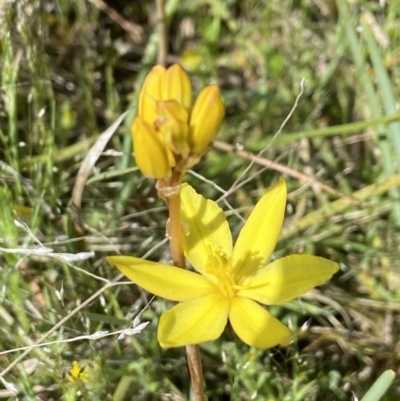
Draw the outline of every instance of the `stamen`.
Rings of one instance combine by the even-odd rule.
[[[236,292],[234,278],[233,280],[232,274],[231,261],[224,252],[212,250],[210,245],[209,257],[205,269],[206,272],[216,278],[217,283],[216,283],[222,294],[229,298],[233,298]]]

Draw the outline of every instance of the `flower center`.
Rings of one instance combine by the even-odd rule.
[[[209,252],[209,256],[205,270],[211,276],[210,278],[218,287],[222,294],[229,298],[233,298],[236,294],[235,283],[232,274],[231,263],[230,259],[222,252]]]

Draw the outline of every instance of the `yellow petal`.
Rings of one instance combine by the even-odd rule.
[[[185,158],[189,157],[190,150],[188,142],[188,137],[189,127],[187,123],[188,117],[188,113],[182,105],[175,100],[169,100],[167,101],[161,101],[157,102],[157,110],[159,117],[155,123],[155,127],[162,135],[166,143],[172,152]]]
[[[256,205],[240,233],[233,251],[233,269],[238,281],[242,278],[253,273],[264,266],[272,254],[276,246],[280,233],[284,217],[286,202],[287,191],[285,181],[281,178],[277,183],[270,188],[266,192]]]
[[[337,272],[339,268],[338,264],[327,259],[310,255],[291,255],[286,257],[276,260],[260,270],[253,276],[244,281],[242,289],[238,291],[238,295],[250,298],[264,304],[281,304],[289,301],[330,279],[333,274]]]
[[[182,303],[175,306],[161,316],[158,331],[158,341],[163,348],[177,347],[192,344],[196,344],[217,339],[222,333],[227,322],[229,307],[229,299],[219,294],[214,294],[206,297]]]
[[[191,149],[194,154],[203,154],[207,149],[218,133],[221,127],[225,112],[223,102],[218,87],[214,84],[203,89],[200,93],[194,105],[190,119],[190,133]]]
[[[192,89],[190,79],[188,75],[180,65],[175,64],[168,68],[166,76],[166,83],[163,89],[162,100],[175,100],[179,103],[189,112],[191,108],[192,98]]]
[[[226,260],[230,258],[232,251],[232,238],[230,230],[223,211],[215,202],[206,199],[202,196],[196,193],[191,186],[186,184],[181,187],[182,218],[184,233],[184,249],[186,257],[196,270],[202,274],[208,276],[205,269],[211,258],[216,258],[220,257]]]
[[[257,303],[247,298],[236,297],[231,300],[231,306],[229,314],[229,319],[234,330],[241,340],[247,344],[262,349],[270,348],[279,345],[287,346],[290,341],[290,333],[289,329]]]
[[[209,281],[199,274],[176,267],[127,256],[112,256],[106,258],[107,262],[115,266],[127,277],[142,288],[151,293],[170,300],[177,301],[184,301],[202,297],[217,292],[217,288]]]
[[[187,122],[189,114],[186,110],[180,103],[175,100],[168,100],[166,101],[158,101],[156,106],[158,115],[162,118],[163,117],[167,117],[171,119],[179,120],[185,122]]]
[[[168,150],[164,141],[159,133],[155,130],[154,126],[149,124],[139,116],[137,116],[134,121],[132,127],[132,135],[136,162],[142,173],[148,177],[159,179],[169,176],[172,165],[168,154]]]
[[[188,128],[187,124],[178,120],[172,119],[167,118],[158,124],[158,129],[162,136],[166,144],[173,153],[177,155],[180,155],[184,158],[188,157],[190,153],[190,149],[187,142],[188,134]]]
[[[139,97],[138,108],[138,115],[140,116],[149,123],[153,123],[158,117],[156,110],[156,101],[161,100],[163,88],[165,87],[166,83],[167,70],[161,65],[155,65],[152,69],[147,76],[142,86]]]

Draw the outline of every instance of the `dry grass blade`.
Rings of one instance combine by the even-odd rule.
[[[84,234],[85,230],[80,218],[80,212],[84,188],[87,180],[96,162],[110,139],[129,112],[130,111],[124,111],[108,129],[101,134],[86,156],[78,172],[72,194],[72,203],[70,213],[73,223],[74,231],[80,236]]]

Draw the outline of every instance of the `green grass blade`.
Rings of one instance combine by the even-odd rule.
[[[375,382],[365,395],[360,401],[379,401],[389,388],[395,377],[395,372],[391,370],[386,370]]]
[[[303,138],[319,138],[339,135],[343,136],[375,126],[378,126],[387,123],[400,120],[400,113],[396,113],[394,114],[380,117],[367,120],[332,126],[307,131],[286,133],[285,134],[274,139],[274,144],[284,144],[291,143]]]
[[[382,98],[384,110],[387,114],[396,113],[396,102],[392,87],[393,84],[390,82],[387,70],[384,64],[382,56],[375,39],[369,27],[366,23],[363,23],[363,34],[373,66],[375,70],[380,96]],[[396,166],[400,161],[400,121],[394,121],[389,125],[390,133],[388,137],[392,145],[397,161]]]
[[[354,62],[357,68],[359,79],[365,92],[371,113],[374,118],[378,118],[382,117],[382,108],[369,73],[364,57],[363,46],[357,38],[357,34],[347,4],[346,0],[336,0],[337,5],[342,23],[346,32],[348,42]],[[377,129],[381,158],[385,176],[389,177],[396,173],[395,165],[388,140],[386,136],[386,130],[384,124],[378,124]],[[392,188],[389,194],[393,202],[392,216],[397,227],[400,227],[400,204],[397,199],[400,199],[400,192],[398,188]]]

